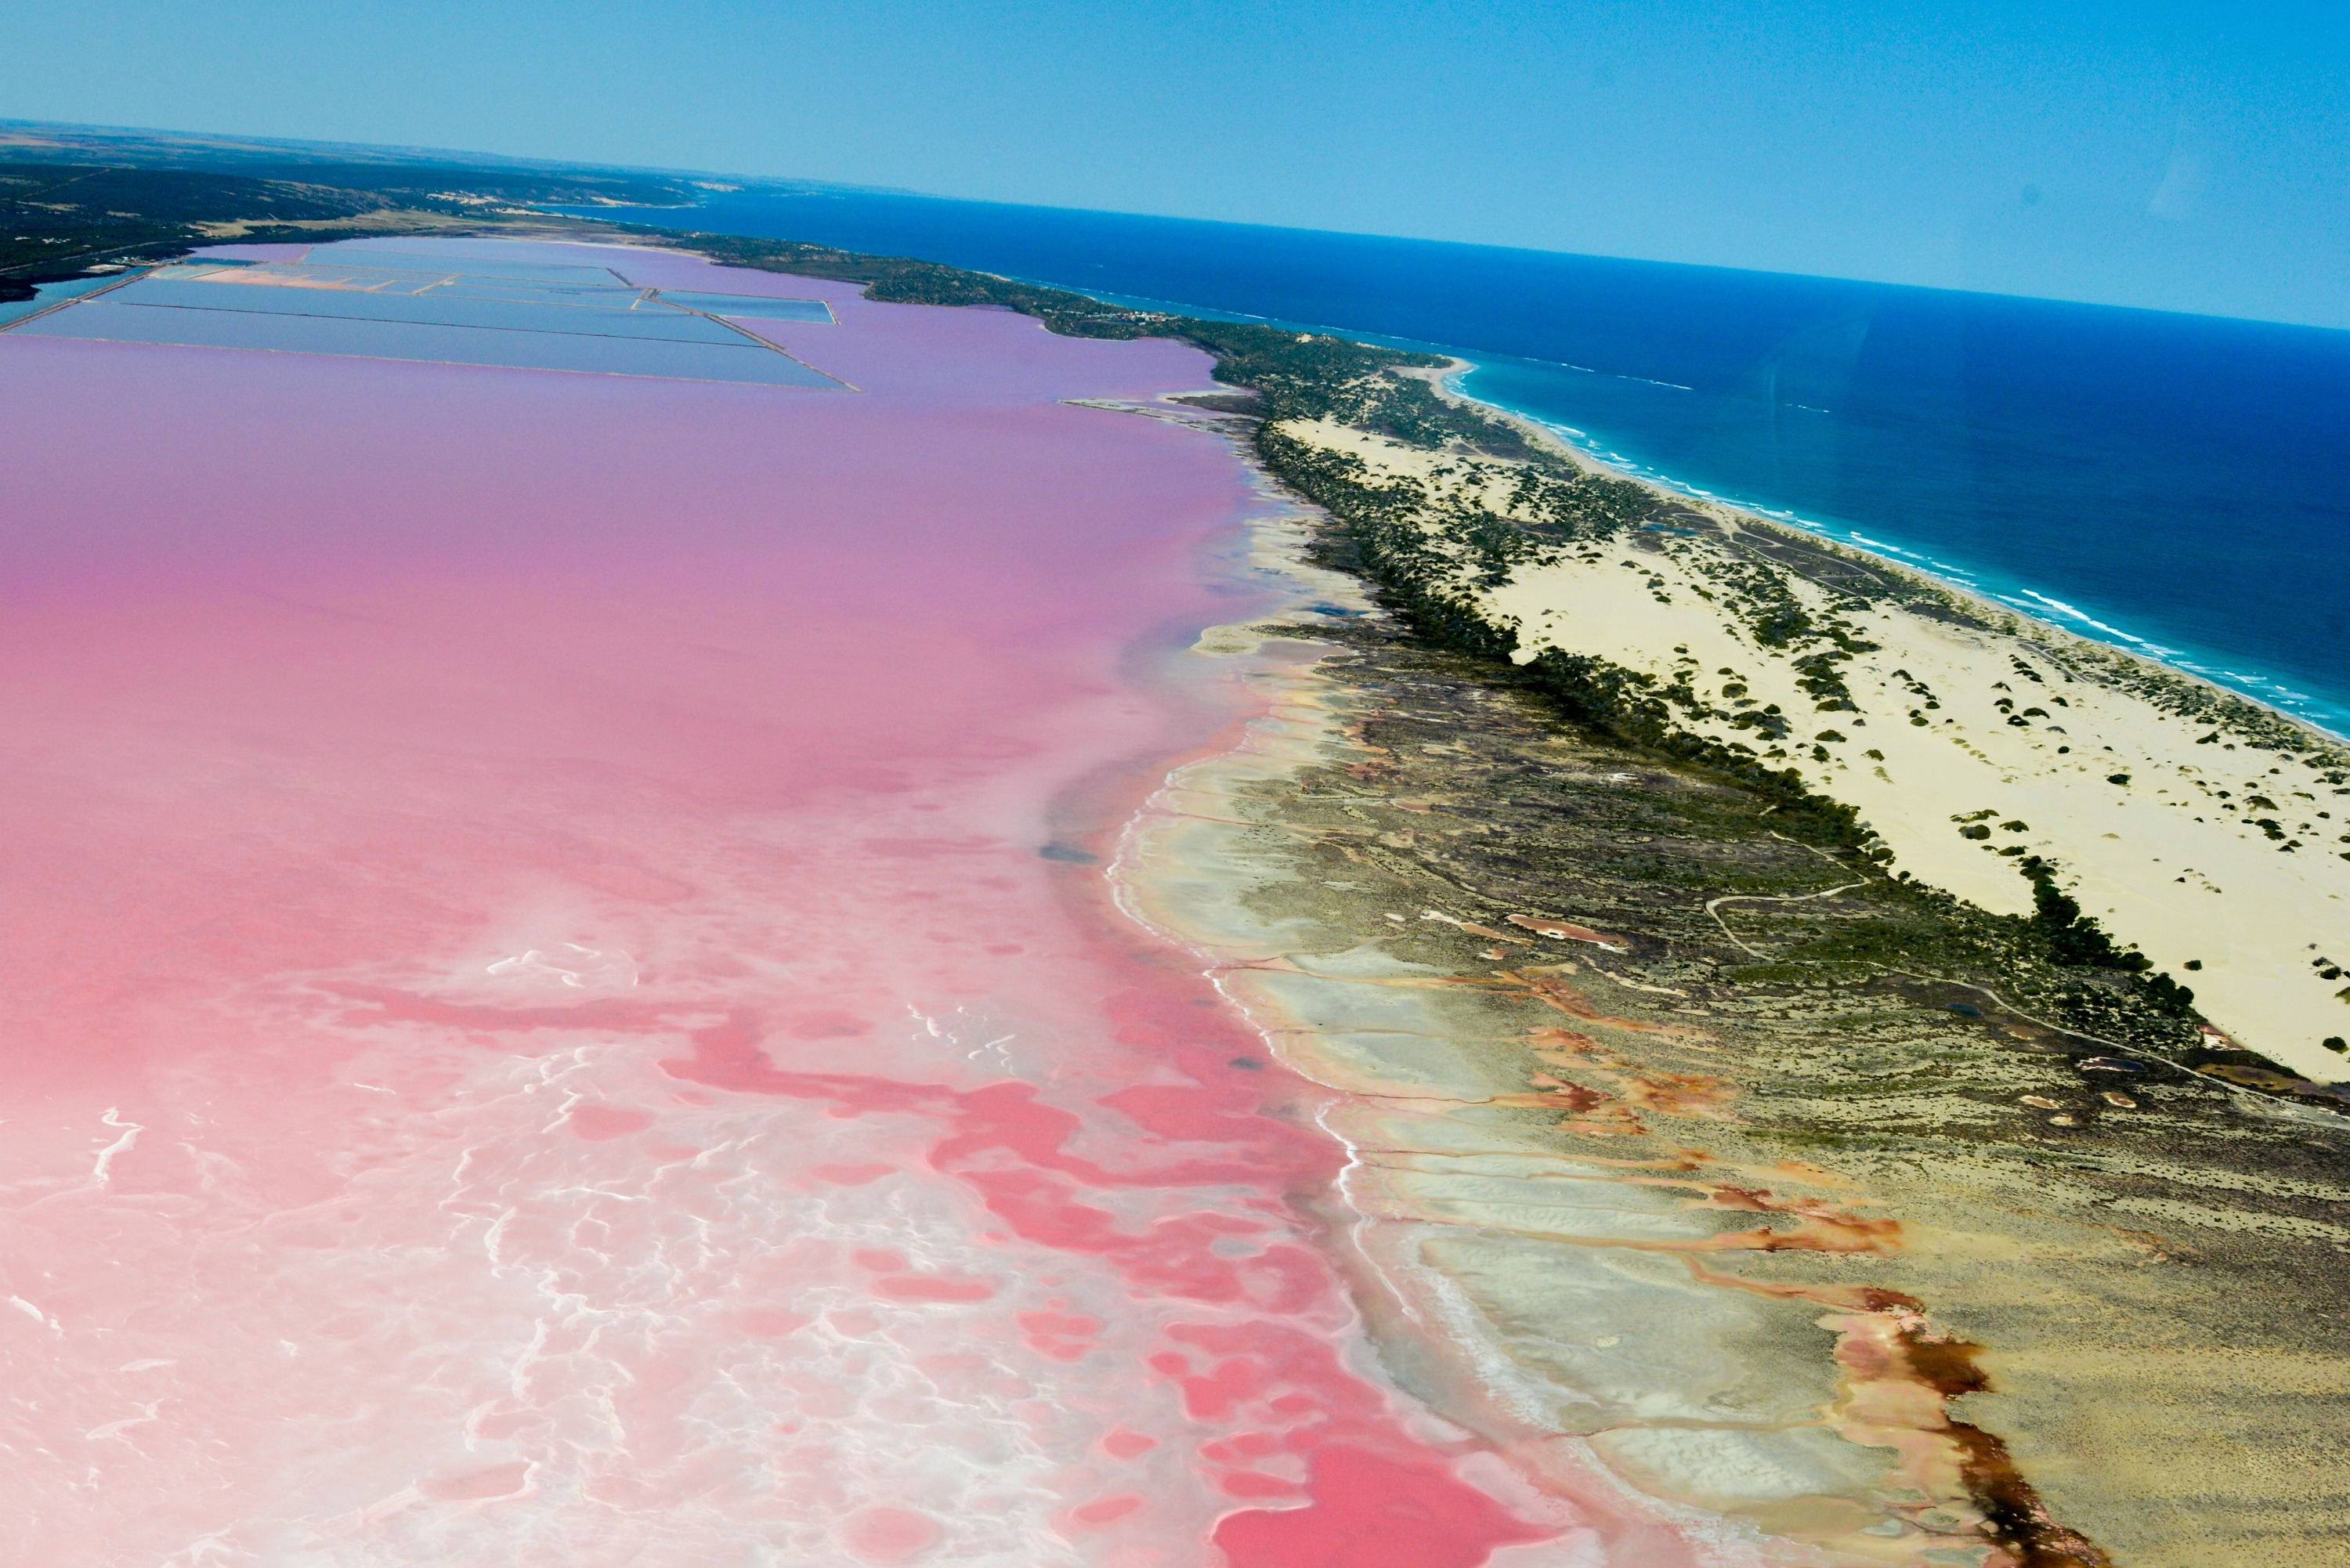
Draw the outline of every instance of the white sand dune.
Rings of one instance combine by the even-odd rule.
[[[1852,708],[1823,707],[1795,661],[1819,646],[1773,647],[1760,639],[1736,585],[1762,547],[1793,537],[1817,550],[1821,541],[1749,514],[1676,496],[1694,514],[1687,530],[1644,533],[1519,564],[1500,587],[1466,587],[1494,621],[1517,627],[1522,660],[1548,649],[1601,657],[1669,686],[1683,676],[1703,711],[1675,716],[1698,733],[1747,743],[1823,794],[1853,805],[1895,855],[1891,866],[1997,912],[2029,912],[2033,890],[2018,868],[2022,855],[2045,857],[2085,910],[2196,992],[2199,1009],[2243,1044],[2321,1081],[2350,1078],[2350,1061],[2323,1044],[2350,1032],[2350,787],[2340,782],[2350,750],[2303,729],[2298,752],[2270,745],[2282,720],[2158,666],[1956,593],[1910,607],[1856,601],[1791,570],[1776,574],[1814,622],[1841,621],[1856,651],[1835,666]],[[1512,466],[1414,449],[1336,423],[1290,421],[1284,432],[1361,458],[1374,474],[1418,482],[1435,503],[1471,502],[1509,516]],[[1783,740],[1737,721],[1750,711],[1787,721]],[[1869,565],[1923,585],[1911,570],[1869,556]]]

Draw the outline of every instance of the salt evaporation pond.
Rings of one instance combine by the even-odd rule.
[[[1093,863],[1170,762],[1212,745],[1246,714],[1241,693],[1174,680],[1170,657],[1200,627],[1254,613],[1230,558],[1234,525],[1265,503],[1212,435],[1066,400],[1147,398],[1206,383],[1206,360],[1172,344],[1073,341],[1005,313],[868,305],[851,289],[621,252],[630,282],[690,291],[823,297],[840,324],[762,326],[861,391],[710,384],[10,336],[0,338],[12,520],[0,581],[0,743],[6,751],[5,1184],[9,1562],[141,1564],[1066,1563],[1434,1568],[1592,1560],[1572,1502],[1534,1497],[1495,1456],[1382,1386],[1319,1220],[1341,1158],[1305,1085],[1280,1072],[1185,960],[1119,919]],[[543,265],[577,248],[473,250]]]
[[[258,247],[259,255],[234,262],[203,261],[151,268],[67,307],[24,320],[14,328],[17,336],[301,353],[784,386],[837,388],[840,383],[707,310],[657,298],[609,269],[562,264],[533,269],[506,258],[419,256],[385,250],[365,240],[334,247]],[[830,322],[820,300],[733,300],[733,309],[754,316]]]

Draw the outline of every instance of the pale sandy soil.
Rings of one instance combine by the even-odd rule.
[[[237,241],[258,230],[299,230],[340,234],[350,233],[411,234],[428,231],[466,234],[480,231],[479,218],[459,217],[418,210],[390,209],[381,211],[316,220],[233,220],[193,225],[210,241]],[[548,233],[560,232],[550,225]]]
[[[1503,587],[1476,590],[1492,618],[1518,627],[1523,659],[1549,648],[1601,657],[1668,683],[1681,670],[1712,714],[1680,721],[1715,739],[1743,741],[1822,793],[1853,805],[1895,855],[1891,866],[1997,912],[2028,912],[2032,890],[2007,847],[2049,858],[2085,910],[2195,992],[2200,1011],[2247,1045],[2320,1081],[2350,1078],[2350,1061],[2322,1045],[2325,1036],[2350,1036],[2350,974],[2325,972],[2350,961],[2350,791],[2324,778],[2350,759],[2338,744],[2295,755],[2255,748],[2224,722],[2168,712],[2128,684],[2188,679],[1976,601],[1965,607],[2000,628],[1980,629],[1883,604],[1839,612],[1856,638],[1880,645],[1838,666],[1857,711],[1818,711],[1786,649],[1762,646],[1732,607],[1721,579],[1741,533],[1772,538],[1794,532],[1728,508],[1688,503],[1720,530],[1627,535],[1603,547],[1520,565]],[[1415,479],[1437,497],[1471,498],[1508,515],[1506,478],[1464,479],[1460,457],[1419,451],[1338,424],[1291,422],[1288,433],[1360,456],[1376,473]],[[1729,722],[1726,715],[1776,704],[1794,730],[1779,745]],[[1792,573],[1781,574],[1816,620],[1848,600]]]
[[[2145,1568],[2210,1568],[2245,1561],[2346,1564],[2338,1486],[2323,1463],[2345,1394],[2344,1370],[2239,1304],[2291,1267],[2232,1275],[2231,1262],[2339,1248],[2343,1232],[2241,1200],[2289,1189],[2333,1200],[2293,1174],[2172,1160],[2158,1121],[2043,1159],[2047,1127],[1990,1139],[1971,1097],[2025,1053],[1940,1098],[1905,1096],[1887,1138],[1818,1139],[1818,1158],[1790,1159],[1754,1061],[1780,1023],[1679,1005],[1582,950],[1561,946],[1522,970],[1456,969],[1390,947],[1410,927],[1451,917],[1417,903],[1441,886],[1409,851],[1382,855],[1409,803],[1373,794],[1399,754],[1356,724],[1427,694],[1335,674],[1328,644],[1266,633],[1327,626],[1326,607],[1368,610],[1360,584],[1306,565],[1300,521],[1264,519],[1252,535],[1253,564],[1294,587],[1288,610],[1206,634],[1193,655],[1253,691],[1261,711],[1239,742],[1180,768],[1129,827],[1112,871],[1122,908],[1187,949],[1311,1091],[1297,1111],[1347,1147],[1331,1233],[1389,1376],[1443,1419],[1484,1437],[1534,1488],[1572,1509],[1611,1561],[1731,1568],[2014,1568],[1966,1478],[1960,1419],[2002,1438],[2058,1521]],[[1917,1303],[1934,1315],[1928,1340],[1984,1345],[1992,1386],[1955,1401],[1910,1375],[1888,1345]],[[1788,1092],[1824,1133],[1870,1127],[1887,1107],[1872,1100],[1844,1122],[1815,1080]],[[1582,1561],[1591,1543],[1573,1536],[1525,1562]],[[1917,741],[1887,770],[1939,757]],[[2105,711],[2073,685],[2066,704]],[[1644,637],[1680,628],[1627,622]]]
[[[1861,1353],[1829,1353],[1884,1331],[1892,1318],[1835,1309],[1839,1293],[1747,1285],[1687,1262],[1721,1246],[1709,1176],[1658,1178],[1638,1159],[1574,1158],[1511,1106],[1529,1106],[1520,1018],[1490,1017],[1482,994],[1265,900],[1296,876],[1285,855],[1293,830],[1263,794],[1300,769],[1358,754],[1345,734],[1353,698],[1326,679],[1315,645],[1266,638],[1262,622],[1211,629],[1193,652],[1253,688],[1263,708],[1240,745],[1180,768],[1129,828],[1113,873],[1128,912],[1190,950],[1284,1065],[1319,1091],[1312,1119],[1349,1152],[1336,1196],[1353,1215],[1339,1251],[1390,1376],[1444,1419],[1490,1440],[1515,1471],[1577,1522],[1563,1542],[1527,1550],[1526,1566],[1596,1557],[1690,1568],[2012,1568],[1965,1485],[1944,1399],[1898,1376],[1873,1375]],[[1258,523],[1252,555],[1269,576],[1288,576],[1313,599],[1368,611],[1357,583],[1304,564],[1305,529],[1290,519]],[[1817,1182],[1813,1209],[1840,1214],[1850,1185],[1813,1168],[1780,1165],[1729,1178],[1739,1194]],[[1602,1036],[1623,1021],[1598,1015],[1577,1023]],[[1316,625],[1294,608],[1266,620]],[[1635,1085],[1664,1086],[1632,1068]]]

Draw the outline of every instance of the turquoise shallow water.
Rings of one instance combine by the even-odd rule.
[[[2150,653],[2342,733],[2350,723],[2350,333],[1828,280],[1437,244],[850,192],[798,190],[723,194],[694,209],[597,210],[608,217],[910,255],[1184,308],[1336,328],[1455,353],[1478,362],[1463,390],[1546,422],[1624,468],[1865,544],[2083,633]]]
[[[830,323],[835,318],[822,300],[765,297],[734,295],[663,290],[659,296],[662,301],[718,316],[820,323]]]

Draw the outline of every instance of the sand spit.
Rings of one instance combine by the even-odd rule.
[[[1616,1561],[1645,1561],[1674,1534],[1732,1562],[2002,1564],[2350,1563],[2350,1505],[2330,1456],[2350,1401],[2338,1310],[2345,1278],[2342,1128],[2334,1119],[2117,1055],[1946,986],[1846,977],[1825,985],[1752,958],[1800,952],[1887,914],[1800,898],[1843,879],[1810,848],[1772,833],[1756,800],[1643,754],[1565,732],[1529,698],[1494,689],[1469,661],[1410,647],[1344,576],[1303,564],[1304,530],[1266,524],[1260,553],[1300,576],[1301,606],[1283,625],[1224,628],[1197,649],[1259,685],[1267,711],[1239,751],[1182,769],[1132,828],[1115,872],[1128,909],[1190,948],[1285,1064],[1334,1096],[1319,1120],[1349,1151],[1333,1228],[1391,1377],[1559,1495],[1622,1499],[1598,1528]],[[1754,889],[1750,902],[1709,909],[1724,888]]]
[[[2350,1077],[2350,1061],[2323,1044],[2350,1032],[2350,749],[2244,701],[2114,649],[1953,593],[1907,570],[1731,508],[1679,499],[1669,514],[1605,544],[1560,545],[1513,560],[1499,580],[1433,519],[1478,514],[1531,522],[1518,463],[1420,449],[1331,421],[1291,421],[1284,433],[1359,460],[1376,481],[1410,486],[1425,498],[1432,545],[1458,556],[1461,582],[1491,620],[1516,629],[1521,660],[1548,649],[1601,657],[1649,679],[1689,732],[1742,745],[1857,810],[1892,853],[1891,867],[1995,912],[2028,913],[2033,891],[2017,867],[2024,856],[2043,857],[2086,911],[2195,992],[2200,1011],[2247,1045],[2322,1082]]]

